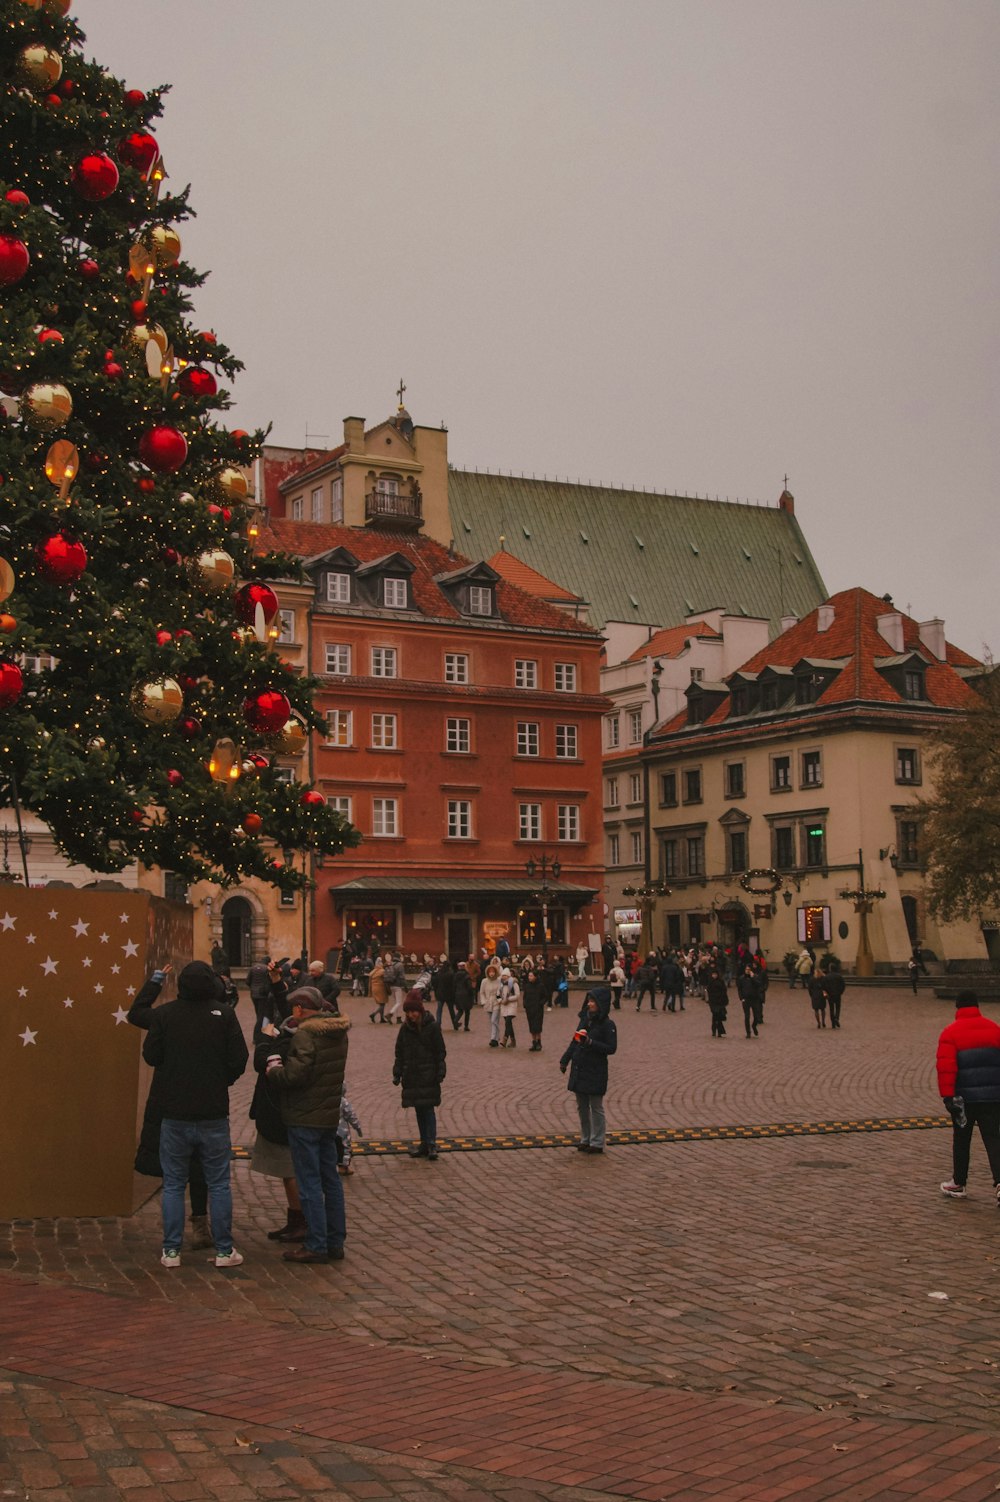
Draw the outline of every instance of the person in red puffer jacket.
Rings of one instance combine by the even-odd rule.
[[[951,1198],[965,1198],[973,1128],[978,1125],[990,1164],[997,1201],[1000,1206],[1000,1026],[980,1014],[976,993],[968,989],[957,994],[955,1020],[943,1030],[938,1040],[936,1061],[939,1091],[953,1121],[953,1178],[941,1185],[941,1192]]]

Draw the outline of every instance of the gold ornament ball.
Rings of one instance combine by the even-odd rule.
[[[62,76],[62,61],[58,52],[40,43],[33,43],[23,48],[18,55],[15,66],[16,75],[21,82],[41,92],[52,89]]]
[[[106,748],[106,742],[104,738],[100,736],[94,736],[88,743],[88,750],[96,752],[104,751]]]
[[[15,576],[13,570],[7,560],[0,558],[0,602],[5,601],[13,592],[15,585]]]
[[[214,484],[218,493],[230,504],[237,504],[246,500],[249,493],[249,486],[246,476],[238,468],[228,467],[214,477]]]
[[[156,344],[161,354],[165,354],[168,344],[168,337],[164,329],[160,325],[134,324],[130,330],[128,344],[128,353],[144,359],[147,344],[151,341]]]
[[[170,226],[158,225],[153,229],[151,237],[152,254],[158,269],[164,269],[173,265],[179,260],[181,253],[181,240],[176,231]]]
[[[178,683],[170,677],[138,685],[133,689],[130,698],[130,706],[136,717],[152,725],[169,724],[180,715],[184,704],[183,693]]]
[[[212,592],[222,592],[232,584],[235,574],[235,566],[232,557],[222,549],[211,549],[200,554],[195,563],[196,574],[201,583]]]
[[[65,17],[71,8],[72,0],[21,0],[28,8],[38,11],[45,11],[52,15]]]
[[[21,416],[28,425],[42,431],[52,431],[64,425],[72,415],[73,407],[72,397],[66,387],[57,383],[35,383],[26,390],[20,401]]]
[[[241,765],[242,776],[249,779],[258,777],[258,769],[255,763],[250,760],[244,760]]]
[[[278,749],[285,754],[294,755],[301,754],[305,749],[308,738],[308,730],[304,723],[296,717],[292,717],[285,724],[279,733],[277,739]]]

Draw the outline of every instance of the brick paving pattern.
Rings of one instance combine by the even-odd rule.
[[[264,1234],[281,1217],[272,1182],[233,1166],[241,1269],[220,1274],[202,1252],[168,1275],[159,1266],[159,1197],[130,1219],[0,1225],[0,1356],[5,1435],[16,1427],[0,1492],[92,1502],[151,1485],[164,1497],[372,1496],[724,1498],[728,1499],[992,1498],[1000,1482],[996,1245],[1000,1222],[981,1149],[975,1157],[967,1202],[945,1201],[936,1186],[951,1171],[947,1132],[871,1129],[896,1118],[918,1127],[937,1121],[932,1045],[951,1008],[922,995],[849,992],[842,1033],[817,1032],[802,993],[772,990],[761,1039],[711,1041],[703,1004],[675,1017],[622,1012],[608,1117],[618,1131],[670,1135],[587,1159],[571,1150],[451,1152],[435,1165],[390,1155],[359,1158],[346,1186],[351,1230],[345,1263],[289,1270]],[[548,1013],[546,1053],[489,1051],[482,1026],[451,1044],[441,1127],[453,1136],[565,1137],[574,1112],[555,1063],[572,1015]],[[372,1138],[408,1141],[408,1125],[388,1086],[392,1029],[369,1025],[356,1001],[349,1094]],[[72,1482],[53,1444],[81,1445],[81,1414],[89,1414],[125,1461]],[[194,1435],[220,1476],[215,1491],[176,1450],[171,1434]],[[165,1450],[178,1479],[166,1483],[134,1456]],[[719,1129],[807,1127],[804,1135],[731,1136]],[[246,1082],[234,1094],[234,1130],[245,1146]],[[44,1419],[48,1404],[60,1434],[43,1443]],[[234,1434],[249,1434],[263,1455],[249,1455]]]

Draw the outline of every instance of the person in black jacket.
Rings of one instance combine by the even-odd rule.
[[[459,962],[455,972],[454,987],[453,1015],[455,1020],[455,1031],[459,1030],[460,1021],[465,1032],[469,1032],[471,1016],[476,997],[475,985],[468,961]]]
[[[135,1171],[144,1175],[162,1179],[163,1175],[159,1154],[160,1127],[163,1114],[159,1072],[154,1070],[146,1104],[134,1165]],[[190,1250],[204,1250],[213,1246],[208,1220],[208,1191],[199,1154],[195,1153],[191,1159],[188,1186],[190,1206]],[[148,1031],[156,1002],[172,967],[169,963],[153,972],[138,991],[127,1014],[126,1022],[144,1031]]]
[[[249,1052],[234,1010],[223,1002],[218,975],[205,962],[194,961],[178,974],[178,999],[153,1011],[143,1049],[144,1060],[159,1071],[162,1115],[159,1148],[162,1169],[163,1267],[178,1267],[184,1220],[184,1193],[194,1152],[199,1154],[208,1188],[212,1236],[216,1249],[216,1267],[237,1267],[244,1259],[233,1247],[232,1230],[231,1154],[228,1089],[245,1071]]]
[[[541,1051],[546,1001],[546,989],[544,980],[534,966],[529,966],[525,974],[522,991],[525,1014],[532,1040],[529,1051]]]
[[[425,1157],[432,1161],[438,1159],[435,1109],[441,1103],[441,1085],[446,1073],[446,1048],[441,1029],[424,1007],[422,993],[415,989],[408,994],[404,1003],[404,1022],[396,1036],[393,1072],[393,1085],[402,1086],[402,1106],[415,1109],[420,1141],[408,1149],[410,1157]]]
[[[442,953],[438,966],[433,971],[431,985],[437,1004],[436,1021],[440,1028],[444,1009],[447,1007],[453,1030],[457,1031],[460,1024],[455,1004],[456,982],[456,974],[447,955]]]
[[[823,981],[823,987],[829,1006],[830,1023],[832,1028],[839,1029],[841,1025],[840,1021],[842,1000],[845,988],[845,981],[837,961],[833,961]]]
[[[712,1021],[712,1037],[726,1037],[725,1023],[728,1010],[728,992],[725,980],[719,969],[714,964],[707,973],[705,981],[705,998],[710,1009]]]
[[[637,969],[635,975],[637,998],[636,1012],[640,1012],[643,997],[648,990],[651,1010],[656,1011],[656,992],[657,970],[655,955],[651,953],[647,957]]]
[[[565,1074],[569,1068],[568,1090],[576,1095],[581,1133],[578,1151],[593,1154],[603,1153],[606,1139],[606,1120],[604,1100],[608,1085],[608,1058],[617,1050],[617,1032],[614,1022],[610,1019],[611,993],[608,987],[597,987],[587,993],[576,1030],[560,1061],[560,1071]]]
[[[811,1006],[814,1012],[817,1028],[826,1029],[826,1012],[827,998],[825,990],[825,977],[818,972],[814,972],[807,980],[807,988],[809,993]]]
[[[763,988],[752,958],[748,958],[737,978],[737,990],[742,1003],[746,1038],[757,1037],[763,1003]]]

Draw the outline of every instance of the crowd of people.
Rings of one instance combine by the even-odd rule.
[[[188,1195],[190,1250],[213,1248],[217,1268],[235,1268],[245,1260],[233,1244],[229,1090],[252,1062],[256,1078],[249,1114],[255,1126],[251,1171],[281,1181],[286,1203],[286,1221],[268,1233],[289,1263],[324,1263],[344,1258],[347,1228],[342,1176],[350,1172],[354,1137],[364,1130],[345,1088],[350,1022],[340,1009],[341,984],[321,961],[258,961],[247,974],[254,1014],[251,1054],[236,1015],[237,990],[226,971],[197,961],[178,974],[176,1001],[157,1005],[171,966],[154,971],[132,1002],[127,1021],[145,1031],[143,1055],[154,1071],[134,1167],[162,1179],[163,1267],[180,1266]],[[546,1011],[570,1004],[566,958],[511,955],[423,962],[411,983],[402,954],[374,954],[368,975],[372,1022],[396,1023],[391,1074],[404,1108],[415,1111],[418,1136],[408,1153],[432,1162],[438,1159],[436,1114],[446,1073],[445,1014],[454,1031],[468,1031],[477,1002],[485,1014],[491,1048],[516,1048],[516,1022],[523,1006],[533,1053],[541,1050]],[[558,1063],[576,1100],[580,1124],[578,1151],[600,1155],[606,1143],[604,1100],[618,1033],[611,1014],[629,999],[663,1013],[686,1010],[685,998],[705,1001],[714,1038],[725,1038],[731,986],[735,986],[747,1040],[759,1037],[771,977],[764,957],[743,946],[698,945],[686,950],[652,950],[644,956],[608,952],[604,981],[587,987],[572,1036]],[[941,1036],[938,1055],[939,1088],[954,1125],[954,1173],[941,1191],[954,1199],[964,1197],[973,1127],[978,1126],[986,1146],[1000,1204],[1000,1028],[980,1015],[973,992],[962,992],[955,1023]],[[819,963],[809,945],[787,967],[790,986],[805,986],[818,1028],[839,1028],[845,982],[836,962]]]

